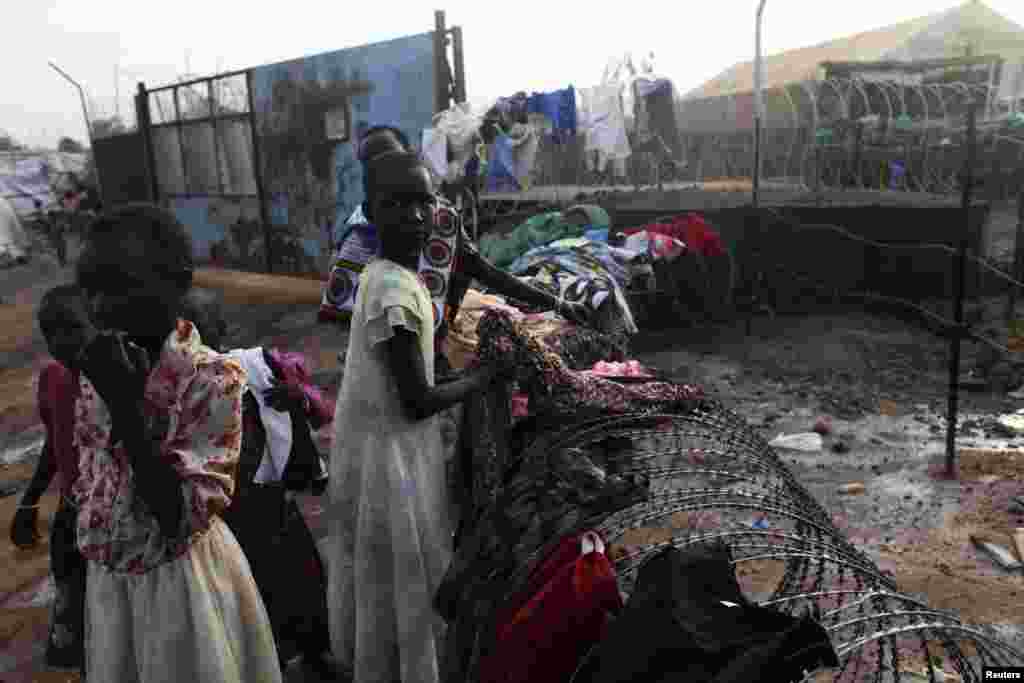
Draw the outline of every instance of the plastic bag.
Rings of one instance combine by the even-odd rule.
[[[817,452],[822,450],[823,446],[823,440],[820,434],[811,432],[786,435],[781,434],[768,444],[772,447],[780,449],[804,452]]]

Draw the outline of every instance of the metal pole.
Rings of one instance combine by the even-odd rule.
[[[139,82],[137,86],[136,105],[138,133],[142,139],[146,163],[147,185],[150,201],[155,204],[160,202],[160,190],[157,175],[154,147],[152,137],[152,124],[149,97],[144,82]]]
[[[754,164],[752,190],[753,188],[752,202],[755,209],[759,207],[761,164],[761,130],[764,113],[763,94],[764,82],[762,48],[762,19],[766,0],[760,0],[756,15],[755,43],[754,75],[755,95],[755,109]]]
[[[955,477],[956,449],[955,445],[957,421],[961,340],[963,336],[964,296],[968,241],[972,226],[972,215],[971,210],[973,178],[976,150],[976,112],[974,100],[968,102],[967,139],[967,156],[963,176],[962,201],[964,229],[960,239],[954,285],[954,327],[951,339],[947,428],[946,473],[949,478]]]
[[[260,152],[259,134],[256,123],[255,103],[252,70],[245,72],[252,146],[254,179],[256,184],[260,218],[263,226],[266,266],[268,273],[273,273],[273,263],[271,243],[271,227],[263,176],[262,159]]]
[[[434,37],[435,53],[434,65],[435,69],[435,113],[439,113],[448,109],[450,98],[450,85],[448,81],[447,56],[447,35],[445,15],[444,10],[436,10],[435,15],[435,33]]]
[[[451,28],[452,33],[454,68],[455,90],[457,103],[462,103],[466,102],[467,96],[465,77],[465,71],[462,30],[459,26]]]
[[[47,63],[53,69],[75,87],[79,93],[83,114],[87,129],[87,134],[90,145],[90,147],[94,147],[93,131],[84,90],[80,84],[52,61]],[[98,166],[95,162],[95,152],[93,149],[93,165],[96,175],[97,193],[101,202],[103,198],[102,185],[100,179],[100,172]]]
[[[1017,199],[1018,217],[1018,222],[1015,241],[1015,253],[1012,273],[1012,277],[1019,282],[1024,272],[1024,173],[1018,173],[1018,195]],[[1008,299],[1006,313],[1006,320],[1008,328],[1016,318],[1016,304],[1019,295],[1016,284],[1011,284]]]

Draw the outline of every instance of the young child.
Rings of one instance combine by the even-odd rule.
[[[332,648],[343,669],[350,669],[359,683],[438,683],[441,679],[437,658],[443,624],[432,608],[432,598],[450,559],[451,542],[443,444],[436,415],[479,392],[497,379],[497,369],[481,368],[451,382],[435,385],[435,317],[429,291],[417,275],[418,263],[426,242],[434,200],[430,175],[420,158],[401,152],[388,152],[369,161],[366,179],[368,217],[377,228],[381,242],[380,256],[369,263],[361,275],[352,318],[350,339],[334,422],[335,433],[330,464],[329,522],[334,543],[329,552],[328,599]]]
[[[38,409],[46,434],[43,451],[30,484],[22,499],[12,523],[11,539],[19,548],[27,548],[36,544],[39,501],[56,474],[61,498],[51,528],[50,553],[56,593],[46,651],[46,663],[52,667],[83,669],[83,627],[86,573],[86,562],[77,547],[76,528],[77,510],[70,500],[70,491],[78,472],[78,453],[74,446],[72,434],[75,404],[79,382],[78,373],[73,368],[78,353],[96,333],[87,316],[83,293],[77,286],[63,285],[50,290],[43,298],[37,310],[37,318],[53,360],[41,370],[38,385]]]

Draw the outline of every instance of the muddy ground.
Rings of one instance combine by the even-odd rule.
[[[633,343],[634,357],[681,380],[697,382],[745,417],[767,437],[809,431],[820,416],[831,416],[834,425],[821,453],[781,452],[800,479],[833,514],[838,525],[886,570],[893,572],[902,590],[923,596],[933,607],[955,610],[966,620],[996,625],[1019,647],[1024,647],[1024,574],[1006,574],[970,545],[969,534],[980,534],[1009,546],[1007,534],[1024,524],[1024,515],[1010,514],[1009,498],[1024,494],[1023,458],[996,454],[965,457],[958,480],[943,478],[948,342],[902,320],[852,309],[824,315],[757,317],[748,336],[743,321],[722,325],[642,332]],[[27,265],[3,272],[0,294],[0,452],[7,463],[0,467],[5,482],[21,482],[30,474],[40,435],[32,390],[33,373],[47,356],[32,319],[32,308],[46,288],[70,276],[70,269],[60,269],[47,253]],[[45,550],[27,556],[7,553],[3,566],[12,577],[0,598],[0,662],[4,681],[43,680],[30,673],[40,667],[47,599]],[[229,305],[232,345],[270,344],[307,353],[321,383],[334,386],[338,377],[338,355],[347,342],[341,329],[316,323],[315,306],[248,304]],[[1024,437],[999,427],[993,418],[1024,407],[1005,393],[962,393],[959,446],[1024,448]],[[325,537],[318,501],[306,498],[302,506],[319,540]],[[16,495],[0,499],[0,533],[6,534]],[[973,368],[984,355],[976,344],[967,343],[963,369]],[[837,493],[839,485],[863,481],[866,493],[850,496]],[[304,680],[294,670],[289,680]]]

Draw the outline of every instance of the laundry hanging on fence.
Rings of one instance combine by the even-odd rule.
[[[578,127],[586,136],[584,148],[588,153],[587,158],[588,168],[592,168],[596,160],[598,170],[602,170],[609,161],[627,159],[632,153],[627,133],[619,86],[611,85],[603,85],[577,91],[579,95],[579,106]],[[598,157],[595,161],[593,152]]]
[[[563,142],[577,133],[577,119],[576,92],[571,84],[568,88],[547,93],[535,93],[527,99],[527,112],[541,114],[551,121],[553,126],[553,136],[556,141]]]
[[[513,142],[508,135],[502,134],[497,137],[491,149],[488,164],[486,186],[487,191],[496,193],[505,192],[518,192],[522,189],[516,173],[516,160]]]
[[[463,178],[466,174],[467,165],[475,155],[477,143],[480,139],[481,116],[473,114],[468,103],[460,103],[434,116],[432,131],[428,146],[427,131],[424,130],[423,153],[438,176],[449,182],[455,182]],[[445,140],[443,147],[437,139],[438,135]]]
[[[448,161],[448,138],[443,130],[434,128],[422,130],[421,154],[427,162],[430,169],[437,177],[445,178],[449,172]]]
[[[532,184],[532,178],[539,148],[539,137],[535,129],[529,124],[516,124],[511,129],[509,133],[512,151],[514,173],[520,187],[527,191]]]
[[[645,139],[655,135],[664,143],[674,160],[683,160],[683,147],[675,112],[674,85],[667,79],[641,79],[634,80],[635,112],[637,138]]]

